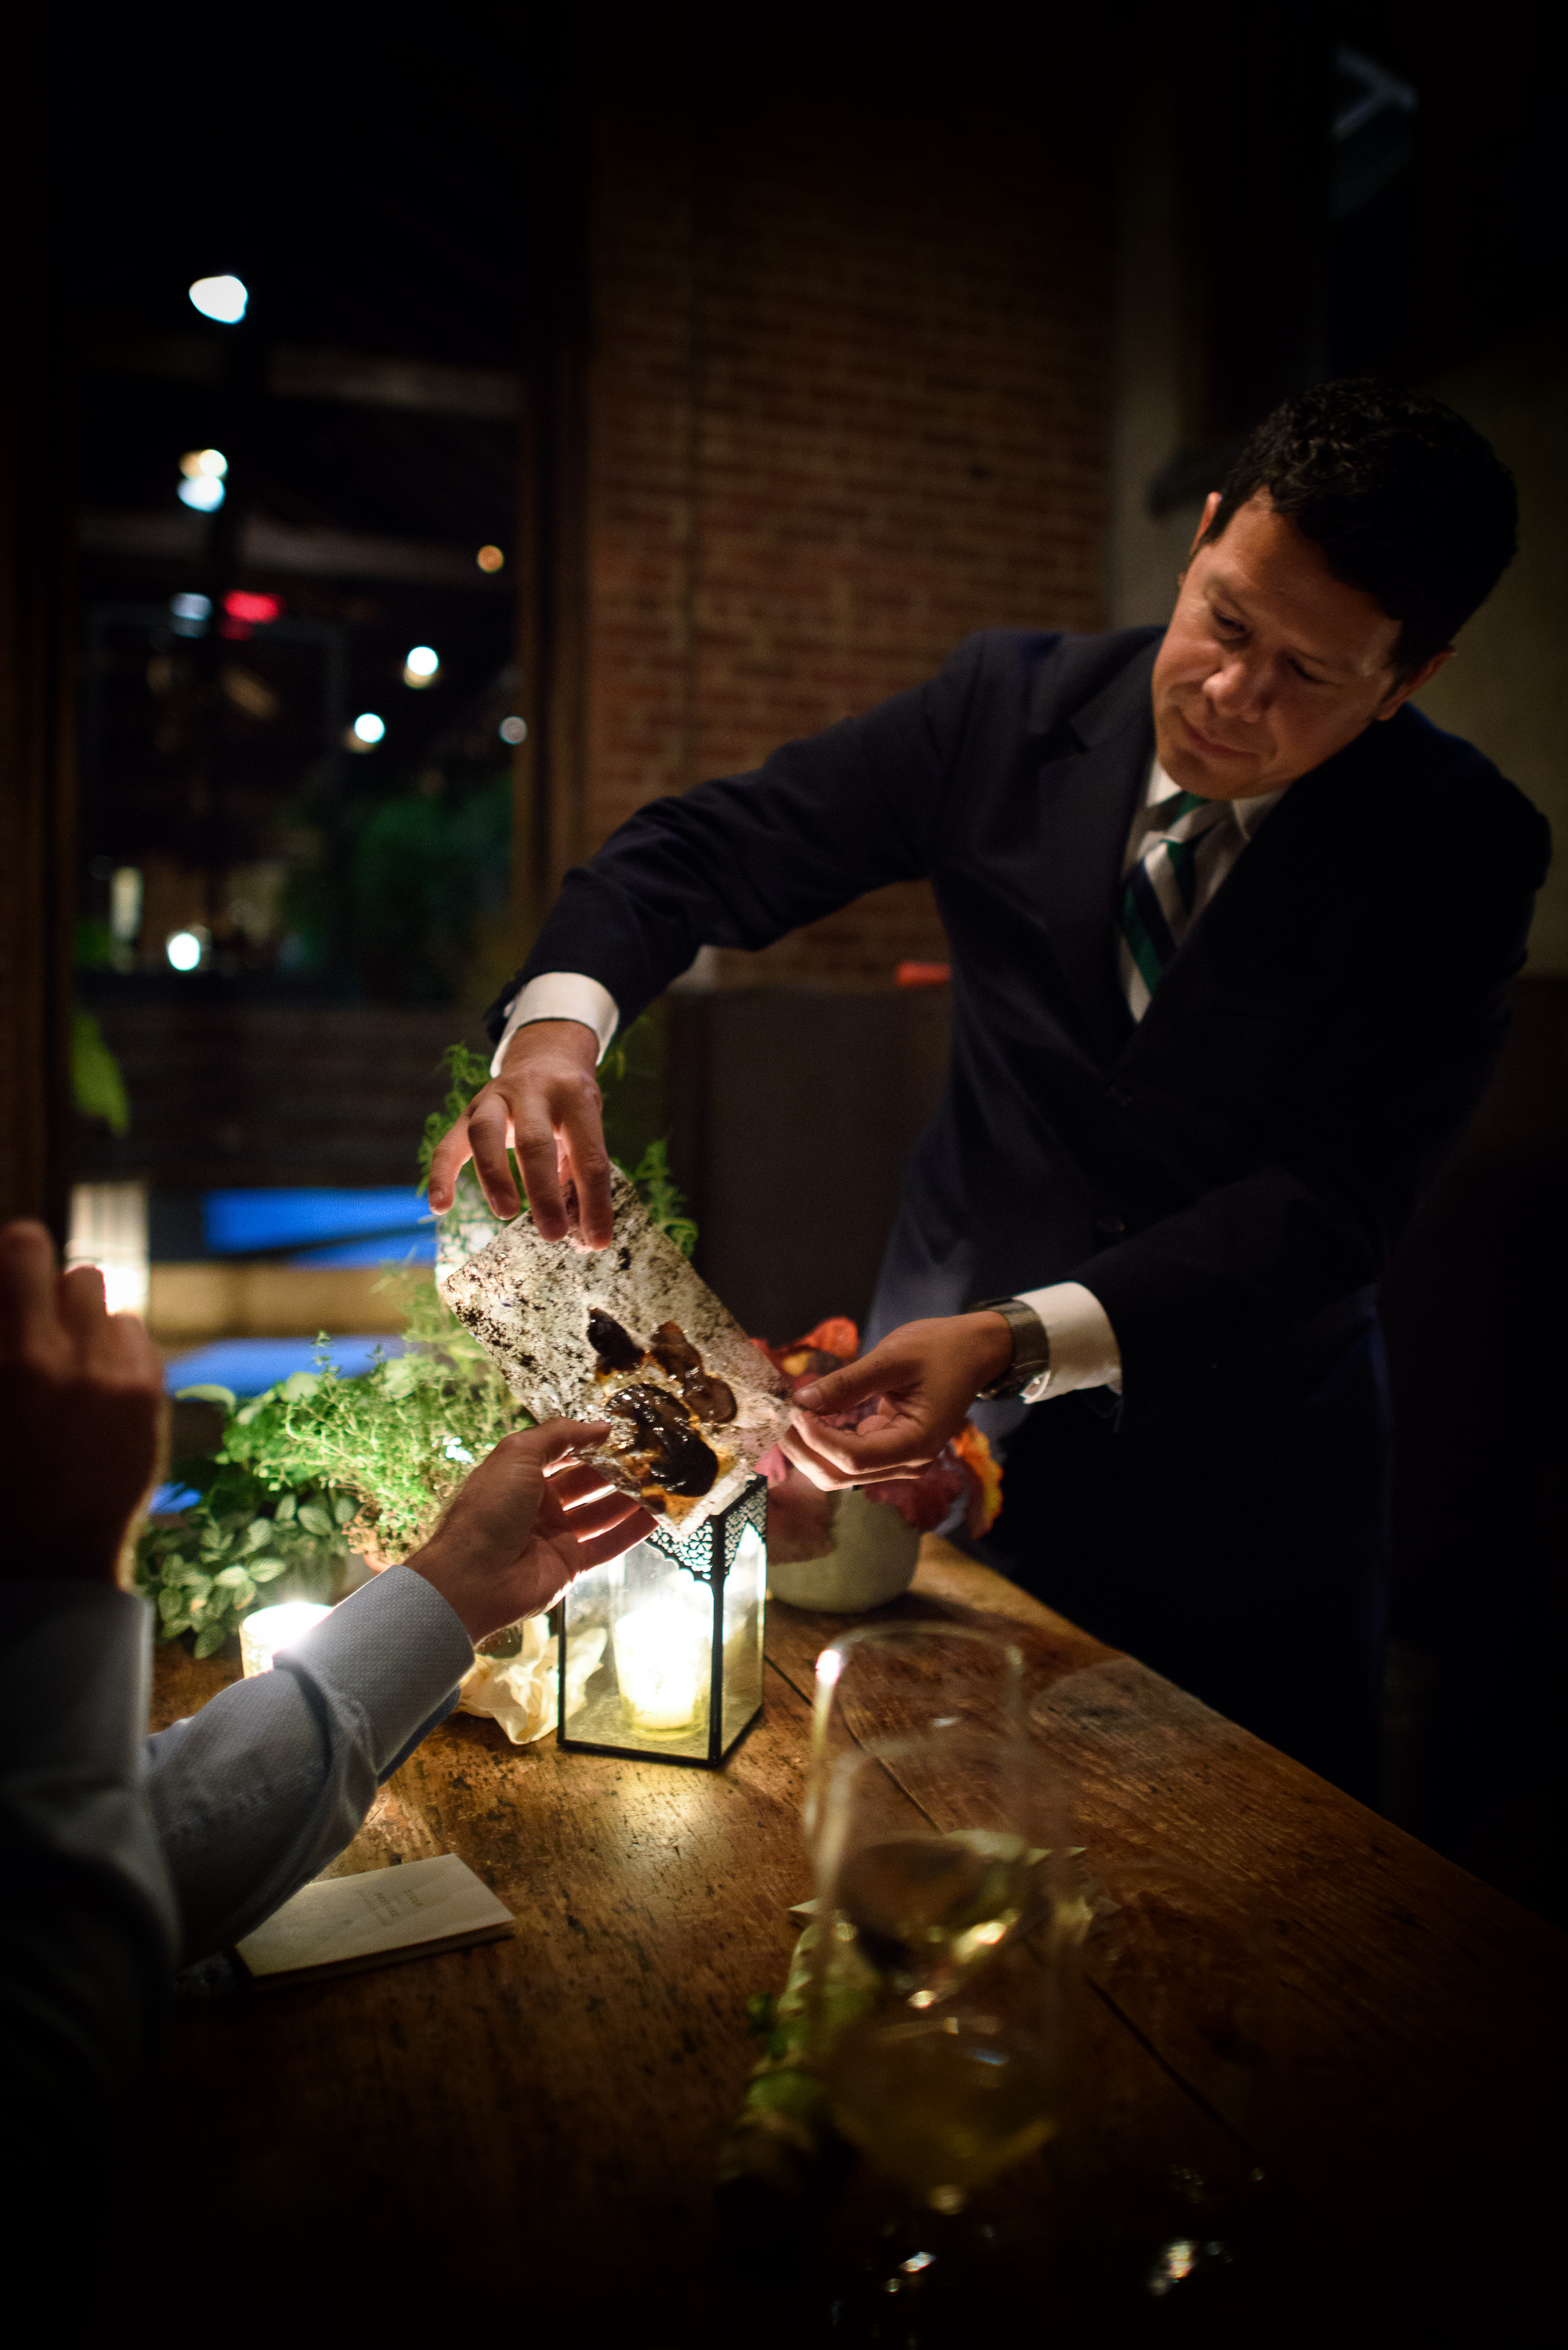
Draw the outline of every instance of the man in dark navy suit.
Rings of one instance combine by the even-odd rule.
[[[1205,508],[1170,628],[1087,637],[999,629],[969,639],[930,683],[772,756],[760,770],[647,806],[569,879],[523,972],[493,1012],[496,1073],[439,1151],[431,1198],[442,1207],[470,1151],[493,1208],[516,1211],[504,1147],[513,1137],[535,1220],[549,1237],[566,1233],[571,1193],[584,1245],[608,1241],[607,1173],[593,1068],[618,1021],[629,1020],[708,944],[754,949],[886,882],[929,876],[952,946],[954,1040],[945,1098],[911,1157],[862,1360],[804,1394],[787,1449],[825,1486],[891,1478],[934,1456],[974,1403],[1012,1422],[997,1558],[1041,1596],[1349,1788],[1372,1791],[1386,1589],[1386,1419],[1375,1285],[1417,1198],[1473,1107],[1495,1053],[1549,846],[1544,822],[1480,754],[1407,708],[1513,553],[1513,485],[1484,441],[1438,402],[1371,382],[1305,393],[1269,418]],[[870,1397],[877,1408],[854,1430],[831,1420]]]

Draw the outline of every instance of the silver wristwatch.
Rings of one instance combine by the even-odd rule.
[[[1016,1296],[984,1300],[968,1310],[997,1312],[1008,1323],[1012,1343],[1011,1364],[985,1388],[979,1391],[978,1399],[997,1400],[1016,1398],[1033,1382],[1049,1371],[1051,1358],[1049,1338],[1044,1325],[1035,1310]]]

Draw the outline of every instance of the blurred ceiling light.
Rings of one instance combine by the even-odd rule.
[[[502,739],[510,745],[518,745],[526,740],[528,731],[525,720],[514,715],[510,715],[501,720],[499,731]]]
[[[173,932],[167,938],[165,951],[168,962],[175,971],[189,972],[197,969],[202,964],[209,936],[201,926]]]
[[[248,301],[248,290],[243,281],[231,274],[198,278],[189,286],[189,298],[201,314],[219,323],[237,324],[244,316]]]
[[[349,748],[368,750],[381,743],[386,733],[385,723],[378,713],[368,712],[361,713],[353,721],[347,738]]]
[[[441,664],[437,652],[429,645],[415,645],[406,655],[402,674],[405,685],[417,690],[432,684],[438,679]]]
[[[223,478],[228,471],[228,462],[223,452],[213,448],[205,448],[184,452],[180,461],[182,473],[191,479],[205,476]]]
[[[224,503],[225,488],[222,480],[211,475],[198,475],[182,479],[179,484],[178,494],[182,502],[199,512],[209,513],[216,510]]]
[[[203,594],[187,592],[174,595],[171,599],[170,608],[172,614],[177,619],[191,620],[204,620],[211,616],[212,605],[210,598]]]
[[[480,568],[488,574],[497,572],[504,566],[505,559],[504,553],[500,547],[493,544],[488,544],[479,548],[475,559]]]
[[[223,610],[232,619],[254,625],[265,625],[276,620],[284,613],[283,598],[273,595],[235,589],[228,592],[223,598]]]

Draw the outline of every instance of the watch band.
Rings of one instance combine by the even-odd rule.
[[[1012,1399],[1050,1368],[1051,1354],[1048,1333],[1038,1313],[1018,1297],[982,1300],[969,1310],[996,1312],[1008,1323],[1012,1343],[1012,1357],[1008,1367],[978,1394],[978,1399],[997,1400]]]

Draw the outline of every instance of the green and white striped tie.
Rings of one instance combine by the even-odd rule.
[[[1198,850],[1203,837],[1231,817],[1230,805],[1180,790],[1150,810],[1151,827],[1125,884],[1120,914],[1122,984],[1133,1017],[1141,1019],[1159,980],[1176,955],[1191,925],[1199,889]]]

